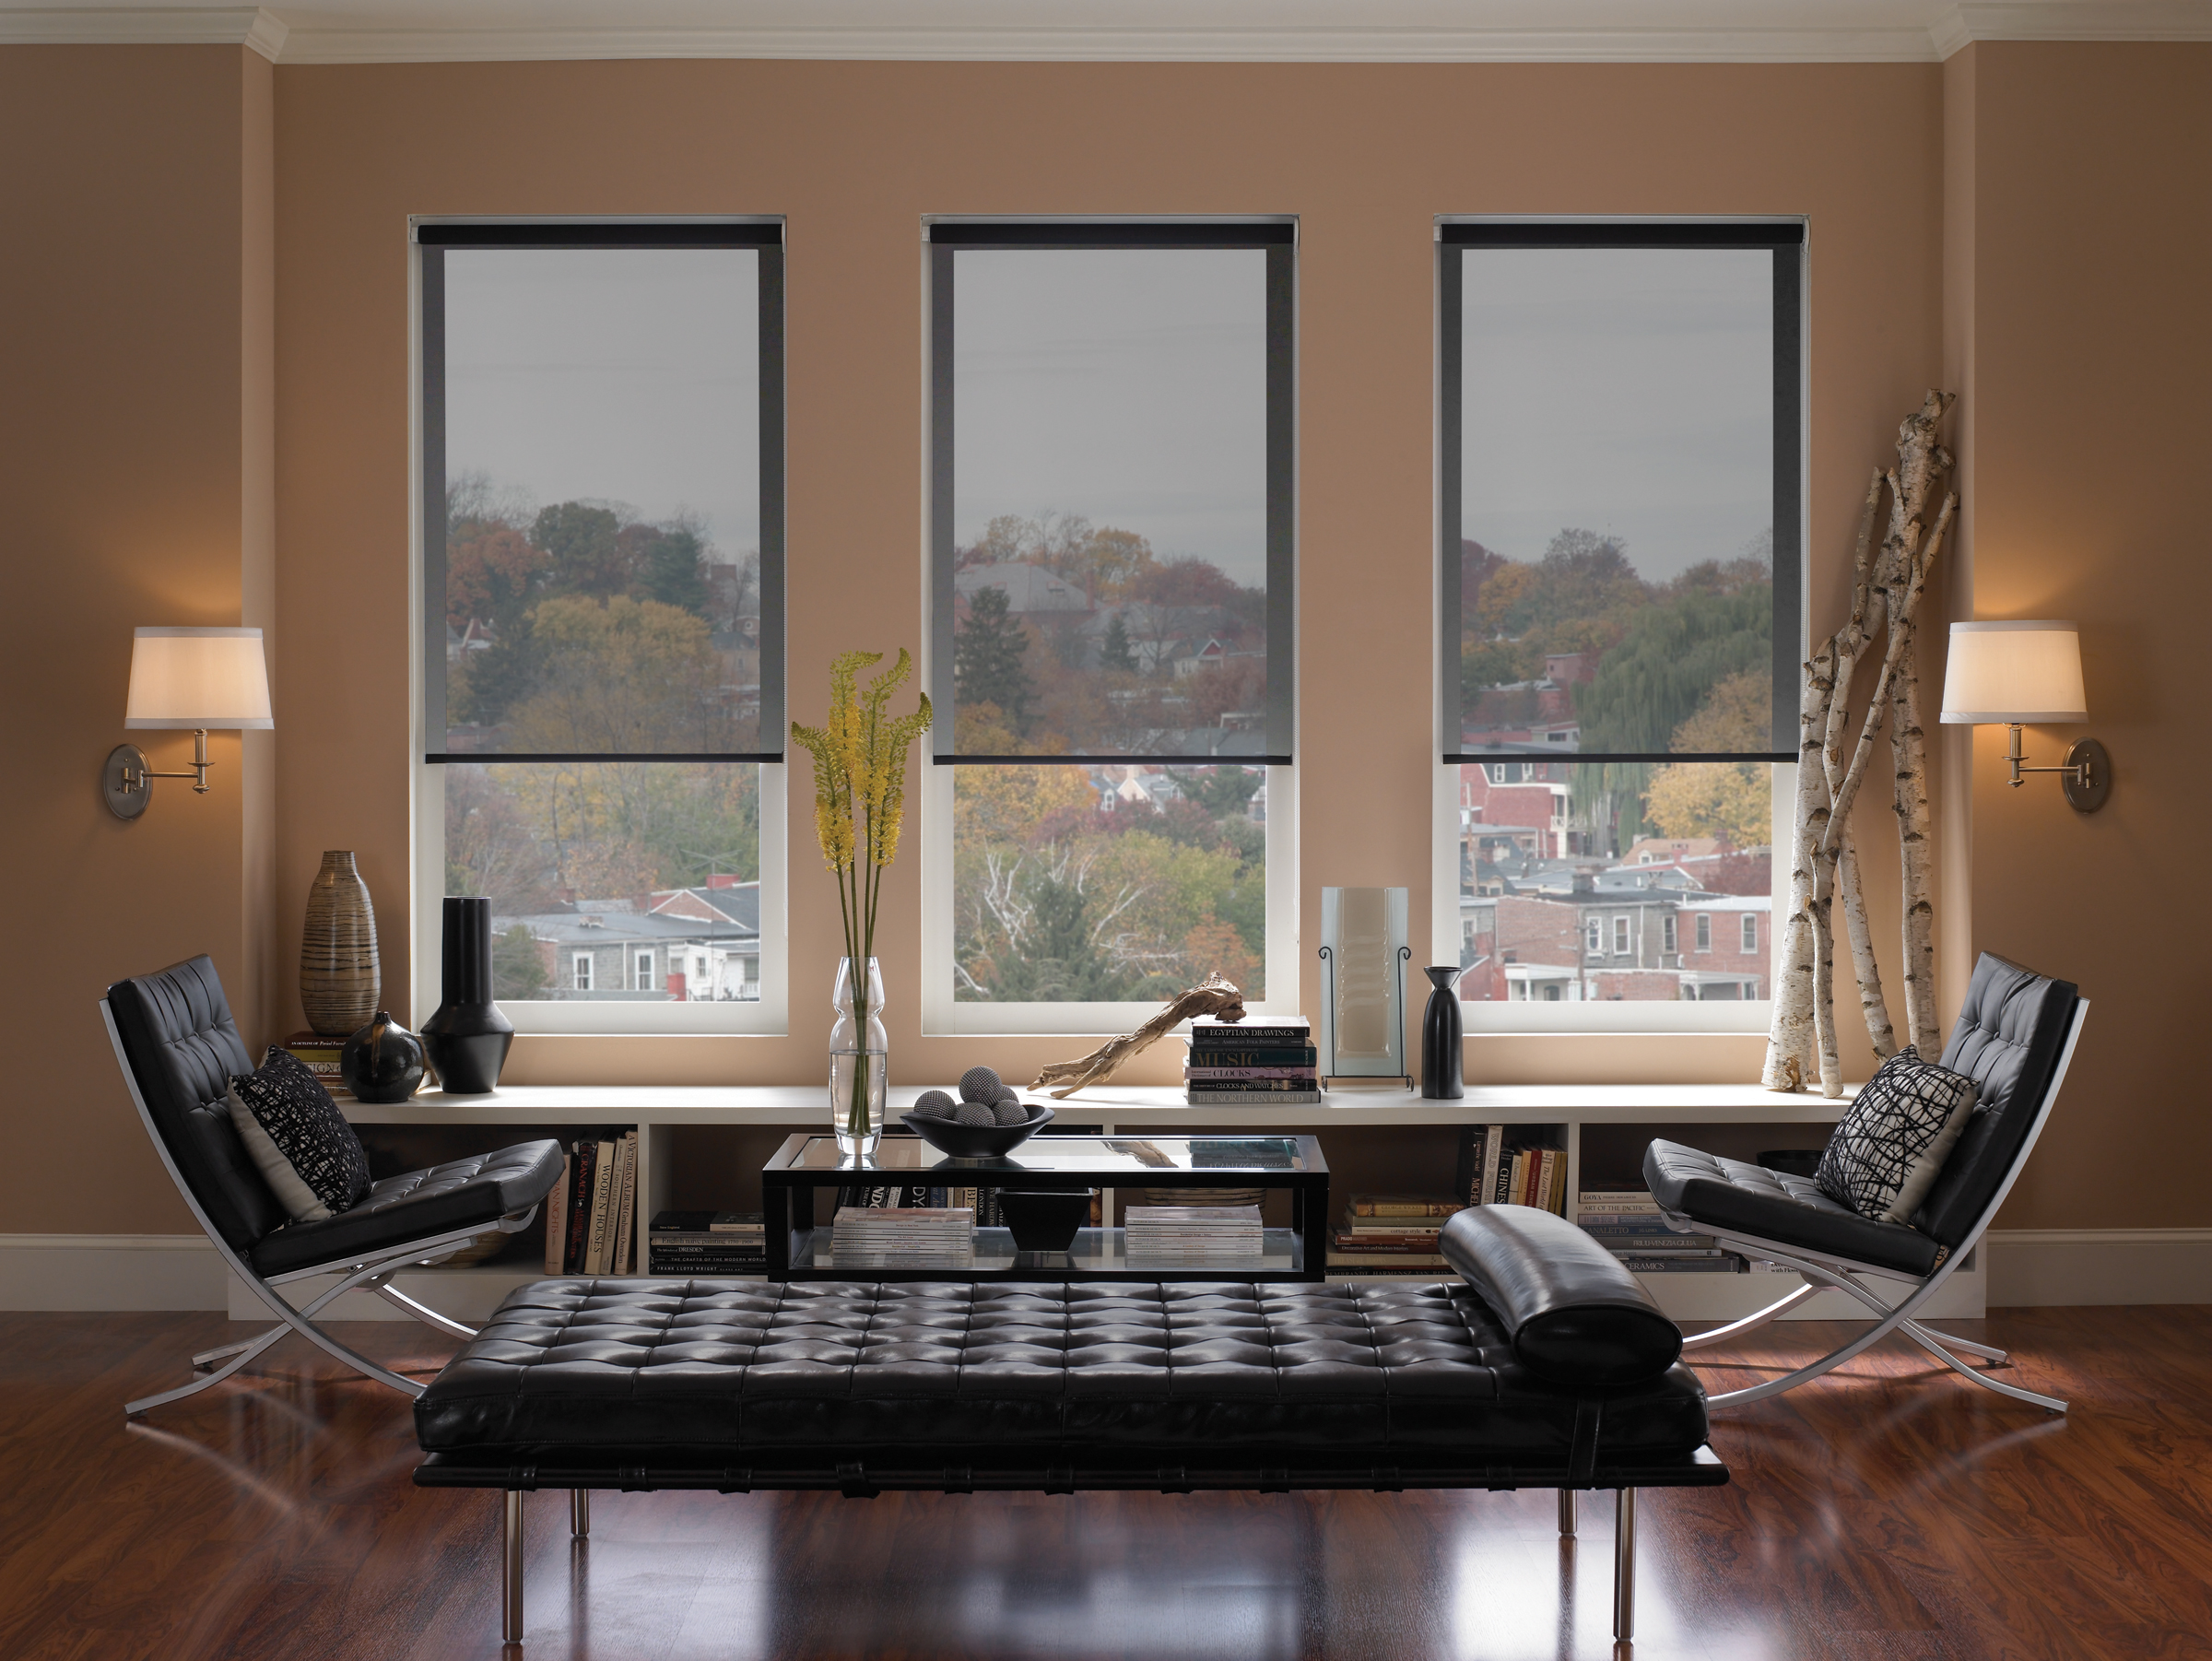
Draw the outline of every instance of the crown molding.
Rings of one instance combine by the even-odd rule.
[[[1509,28],[1502,7],[1472,6],[1500,21],[1441,27],[1372,21],[1320,27],[1156,22],[1091,26],[998,23],[935,27],[908,23],[791,27],[744,21],[709,24],[587,23],[557,27],[464,25],[431,21],[437,0],[422,0],[422,11],[384,24],[365,23],[363,11],[329,14],[297,6],[290,24],[261,7],[0,8],[0,44],[80,43],[244,44],[274,62],[288,65],[699,58],[1006,62],[1565,63],[1936,63],[1975,41],[2212,41],[2212,0],[1961,0],[1878,7],[1879,18],[1853,24],[1848,5],[1828,6],[1822,22],[1759,25],[1747,6],[1730,6],[1723,22],[1711,0],[1675,0],[1665,21],[1636,6],[1634,29],[1597,20],[1580,27]],[[631,0],[625,9],[631,18],[649,8]]]
[[[1549,29],[1398,28],[1349,24],[1337,28],[1053,27],[884,28],[593,28],[490,29],[294,29],[283,61],[288,64],[667,58],[1027,62],[1537,63],[1931,62],[1936,57],[1928,30],[1919,28]]]
[[[213,44],[247,46],[273,63],[279,60],[289,34],[287,24],[262,7],[178,7],[0,9],[0,45],[40,44]]]

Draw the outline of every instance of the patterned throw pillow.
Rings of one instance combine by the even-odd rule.
[[[1909,1222],[1925,1198],[1974,1109],[1977,1087],[1971,1078],[1922,1059],[1909,1045],[1889,1057],[1862,1089],[1832,1136],[1816,1173],[1816,1184],[1826,1196],[1866,1217],[1888,1222]]]
[[[253,1160],[288,1214],[297,1221],[322,1220],[349,1208],[366,1196],[371,1184],[368,1162],[359,1140],[324,1086],[302,1063],[286,1051],[271,1048],[257,1072],[231,1077],[228,1098],[230,1119]]]

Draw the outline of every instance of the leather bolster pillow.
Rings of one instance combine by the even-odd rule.
[[[1631,1272],[1581,1229],[1547,1211],[1515,1205],[1484,1205],[1455,1213],[1441,1234],[1440,1251],[1499,1317],[1523,1366],[1546,1381],[1579,1388],[1629,1384],[1658,1377],[1679,1360],[1682,1333],[1659,1309]]]

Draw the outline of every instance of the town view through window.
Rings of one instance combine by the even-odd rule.
[[[1775,730],[1775,257],[1767,248],[1478,247],[1459,250],[1458,847],[1460,995],[1468,1001],[1747,1000],[1771,995],[1771,755],[1794,747]]]
[[[1038,758],[1011,764],[963,763],[954,769],[955,1000],[1031,1003],[1159,1000],[1216,972],[1265,997],[1268,613],[1268,265],[1265,248],[960,248],[954,261],[952,623],[955,748],[961,757]]]
[[[444,766],[446,890],[492,899],[496,993],[502,1000],[754,1001],[760,997],[760,768],[752,761],[651,760],[760,749],[761,614],[758,254],[751,249],[450,249],[444,255],[446,512],[444,528],[445,749],[461,760]],[[619,759],[501,760],[502,755]]]

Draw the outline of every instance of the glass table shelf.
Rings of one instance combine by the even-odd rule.
[[[1312,1136],[1126,1137],[1038,1136],[999,1160],[955,1160],[915,1137],[888,1137],[863,1160],[841,1157],[833,1137],[791,1136],[761,1169],[769,1279],[924,1280],[1319,1281],[1325,1277],[1329,1174],[1316,1140]],[[876,1254],[831,1255],[827,1211],[817,1228],[817,1192],[824,1190],[833,1210],[837,1189],[897,1184],[1062,1191],[1095,1188],[1283,1188],[1291,1196],[1291,1228],[1265,1230],[1259,1255],[1209,1261],[1163,1255],[1130,1262],[1122,1228],[1085,1228],[1067,1253],[1018,1253],[1006,1228],[977,1229],[972,1256],[920,1262]]]

